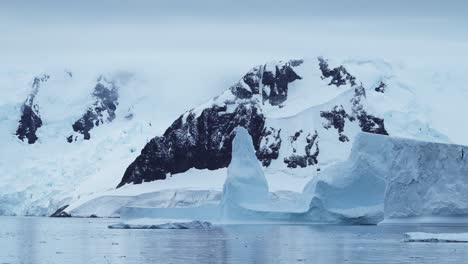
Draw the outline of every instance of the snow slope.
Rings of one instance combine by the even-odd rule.
[[[11,89],[4,89],[0,105],[0,136],[2,140],[0,167],[2,174],[0,188],[0,215],[47,215],[72,199],[76,199],[98,191],[113,189],[112,182],[117,182],[126,166],[137,154],[137,150],[158,130],[149,125],[155,119],[150,112],[138,111],[138,117],[132,120],[125,118],[129,113],[138,109],[145,95],[150,96],[152,91],[142,86],[127,73],[111,73],[106,76],[112,80],[121,88],[119,92],[122,99],[116,109],[116,119],[94,128],[91,132],[92,140],[81,140],[71,143],[67,143],[67,137],[73,133],[72,124],[81,117],[94,101],[92,94],[100,75],[95,73],[91,74],[77,72],[70,76],[68,72],[50,72],[50,78],[40,86],[35,99],[43,125],[37,131],[38,140],[33,144],[18,139],[15,134],[17,128],[23,102],[30,92],[33,77],[3,76],[2,87]],[[132,91],[136,87],[140,87],[137,92]]]
[[[2,147],[0,151],[0,215],[49,215],[61,206],[70,204],[69,210],[74,210],[89,201],[103,197],[120,196],[130,200],[145,193],[151,193],[172,189],[212,190],[220,192],[226,176],[226,169],[210,170],[192,168],[182,173],[168,175],[166,180],[134,185],[128,184],[115,190],[127,168],[137,157],[144,146],[156,135],[161,135],[185,105],[178,108],[169,109],[169,103],[161,102],[162,108],[154,105],[161,101],[159,91],[153,87],[159,85],[158,81],[142,72],[111,71],[107,73],[79,70],[73,71],[63,71],[51,70],[44,73],[51,77],[40,86],[34,98],[42,124],[37,130],[37,141],[33,144],[20,140],[16,135],[22,107],[31,92],[34,78],[38,73],[10,72],[2,71],[0,81],[0,139]],[[343,65],[356,79],[356,85],[329,85],[333,77],[323,78],[317,58],[311,57],[293,69],[302,78],[289,83],[287,98],[280,106],[263,103],[264,95],[253,96],[261,102],[255,105],[265,120],[265,133],[259,143],[269,156],[281,137],[281,146],[276,158],[269,157],[270,165],[263,168],[271,191],[289,191],[300,192],[307,182],[329,166],[346,159],[349,154],[354,138],[361,129],[358,121],[350,121],[346,116],[342,133],[320,113],[343,109],[348,115],[354,115],[356,98],[366,112],[384,120],[386,132],[391,135],[432,141],[464,143],[463,131],[467,129],[462,122],[455,122],[454,117],[466,115],[467,110],[456,106],[461,105],[463,96],[467,91],[461,84],[466,83],[461,67],[448,67],[444,65],[422,65],[416,61],[390,63],[380,60],[328,60],[329,68],[333,69]],[[66,138],[75,133],[72,126],[97,102],[93,93],[101,75],[118,86],[118,103],[113,121],[106,121],[92,129],[90,141],[81,137],[69,144]],[[196,114],[216,104],[222,105],[233,98],[230,86],[223,95],[191,110]],[[190,81],[179,82],[180,77],[166,79],[166,86],[172,85],[190,88]],[[288,61],[264,63],[265,69],[272,69]],[[387,86],[383,93],[375,90],[383,81]],[[361,84],[365,92],[365,97],[355,93]],[[171,120],[160,112],[173,111]],[[318,152],[318,163],[313,162],[313,155]],[[245,88],[246,84],[242,79],[238,82]],[[114,209],[105,212],[114,215]],[[234,109],[227,108],[229,114]],[[313,140],[316,131],[318,136]]]

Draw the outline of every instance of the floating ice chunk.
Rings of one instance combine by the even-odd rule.
[[[155,219],[143,218],[145,219],[140,219],[112,225],[109,225],[108,228],[113,229],[212,229],[212,224],[206,221],[190,220],[184,220],[186,221],[180,220]]]
[[[138,195],[116,195],[100,196],[72,209],[70,212],[72,216],[87,217],[93,214],[102,217],[111,217],[134,218],[137,216],[121,214],[124,213],[134,213],[146,211],[143,208],[167,208],[171,209],[184,208],[190,208],[208,205],[218,205],[221,199],[221,192],[216,190],[201,190],[179,189],[169,189],[145,193]],[[201,219],[195,215],[186,215],[182,218],[197,219]],[[128,210],[127,207],[138,208],[138,210]],[[173,219],[173,217],[161,216],[165,218]]]
[[[441,242],[450,243],[468,243],[468,233],[436,233],[414,232],[409,232],[404,234],[404,241],[407,242],[428,242],[437,243]]]

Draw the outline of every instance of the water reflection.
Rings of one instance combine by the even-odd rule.
[[[354,263],[464,263],[468,256],[468,244],[418,243],[405,243],[401,241],[402,233],[412,231],[441,232],[468,232],[467,227],[420,227],[336,226],[314,225],[305,226],[265,225],[237,225],[218,227],[211,230],[107,230],[107,226],[119,220],[105,219],[65,219],[0,217],[0,263],[183,263],[341,263],[345,262]]]

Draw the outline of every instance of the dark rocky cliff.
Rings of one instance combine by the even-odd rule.
[[[49,80],[49,76],[44,74],[34,78],[32,86],[32,90],[25,101],[21,108],[21,115],[16,132],[18,138],[23,141],[27,140],[28,144],[34,144],[38,139],[36,132],[42,125],[42,120],[40,116],[39,109],[39,105],[35,102],[35,98],[39,91],[41,85]]]

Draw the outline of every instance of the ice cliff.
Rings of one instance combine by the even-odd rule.
[[[385,149],[392,150],[387,161],[388,169],[386,175],[387,189],[386,187],[384,205],[386,222],[395,222],[400,218],[408,218],[410,219],[399,219],[404,222],[418,218],[417,222],[458,222],[458,218],[464,218],[467,223],[468,209],[468,161],[466,155],[468,147],[458,145],[442,144],[409,140],[401,140],[389,139],[387,143],[381,145]]]
[[[464,154],[468,148],[459,145],[435,143],[391,137],[387,137],[373,134],[361,133],[356,138],[349,159],[324,171],[307,185],[304,191],[304,195],[309,198],[319,199],[326,208],[335,212],[372,211],[380,207],[384,212],[385,222],[451,222],[453,218],[466,217],[468,210],[468,196],[465,191],[468,186],[468,163]]]

